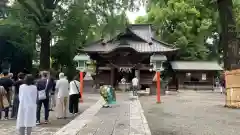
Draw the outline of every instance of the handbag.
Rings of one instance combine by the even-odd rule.
[[[6,95],[7,93],[4,87],[2,86],[0,86],[0,90],[1,102],[1,107],[2,109],[7,108],[11,105],[10,104]]]
[[[2,99],[3,101],[3,108],[7,108],[11,105],[10,104],[6,96],[7,95],[3,95]]]
[[[46,85],[44,90],[42,90],[38,91],[38,100],[45,100],[47,98],[46,91],[48,84],[49,81],[47,79]]]
[[[79,94],[78,98],[81,98],[81,93],[79,91],[78,96]],[[79,90],[78,85],[77,87],[75,80],[74,83],[77,89]]]

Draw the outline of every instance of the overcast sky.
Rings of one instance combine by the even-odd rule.
[[[143,16],[146,15],[146,11],[144,7],[140,7],[140,10],[137,12],[131,12],[127,11],[127,13],[126,13],[128,17],[128,18],[132,24],[133,22],[134,24],[135,19],[139,16]]]

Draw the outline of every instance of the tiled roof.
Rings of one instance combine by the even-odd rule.
[[[137,51],[138,52],[164,52],[173,51],[177,49],[173,49],[165,46],[155,41],[154,40],[152,45],[150,45],[147,43],[136,41],[128,41],[129,45],[121,45],[114,43],[108,43],[104,45],[100,44],[102,43],[100,42],[94,45],[84,48],[84,51],[89,52],[93,52],[97,51],[100,52],[110,52],[118,48],[124,48],[128,47],[133,49]]]
[[[171,65],[174,70],[198,70],[213,71],[220,71],[224,69],[215,61],[174,61],[170,63],[172,64]]]
[[[152,29],[151,25],[147,24],[139,24],[137,25],[131,25],[126,29],[128,29],[134,34],[143,40],[144,41],[136,41],[133,39],[126,40],[126,42],[129,44],[124,45],[120,44],[119,40],[115,41],[113,41],[111,40],[104,45],[103,45],[101,40],[85,47],[84,48],[83,50],[86,52],[110,52],[118,48],[127,47],[131,48],[137,51],[138,52],[145,52],[149,53],[154,52],[167,52],[177,50],[176,48],[169,47],[166,43],[159,41],[155,40],[153,36]],[[152,43],[151,45],[148,43]]]
[[[128,27],[132,32],[144,40],[149,43],[150,42],[152,42],[152,39],[153,37],[151,25],[132,25]]]

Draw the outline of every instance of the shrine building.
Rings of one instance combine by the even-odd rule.
[[[182,50],[177,49],[168,44],[163,42],[156,39],[154,30],[151,24],[132,24],[127,27],[123,32],[114,37],[110,39],[100,39],[90,44],[85,46],[81,51],[89,55],[91,59],[96,61],[96,75],[92,78],[94,78],[95,84],[99,84],[112,85],[117,89],[126,90],[130,89],[131,85],[131,81],[135,76],[139,79],[140,89],[145,89],[149,88],[152,94],[154,94],[156,90],[155,77],[155,71],[153,70],[153,66],[150,62],[150,58],[153,54],[157,54],[158,59],[162,59],[164,62],[164,72],[168,71],[171,75],[167,77],[171,79],[167,83],[166,89],[177,90],[183,88],[190,88],[209,89],[213,87],[214,80],[214,76],[217,71],[221,71],[222,69],[217,62],[184,61],[175,61],[178,52]],[[125,82],[123,86],[123,77]],[[192,77],[196,80],[190,78]]]

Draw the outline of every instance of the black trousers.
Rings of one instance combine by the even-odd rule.
[[[78,108],[79,98],[79,94],[72,94],[71,96],[70,94],[69,101],[69,112],[72,113],[78,113]]]
[[[133,86],[133,96],[137,96],[138,86]]]
[[[49,98],[48,98],[44,100],[38,100],[37,103],[37,119],[38,123],[40,120],[40,116],[42,104],[44,105],[45,112],[44,110],[45,116],[45,120],[48,120],[49,114]]]
[[[16,95],[14,95],[13,104],[12,111],[11,118],[16,118],[18,113],[19,101],[19,95],[14,94]]]
[[[3,110],[5,113],[5,114],[4,118],[8,118],[9,116],[8,117],[9,113],[9,107],[7,108],[3,108],[5,109],[0,110],[0,119],[2,118],[2,114],[1,114]]]

